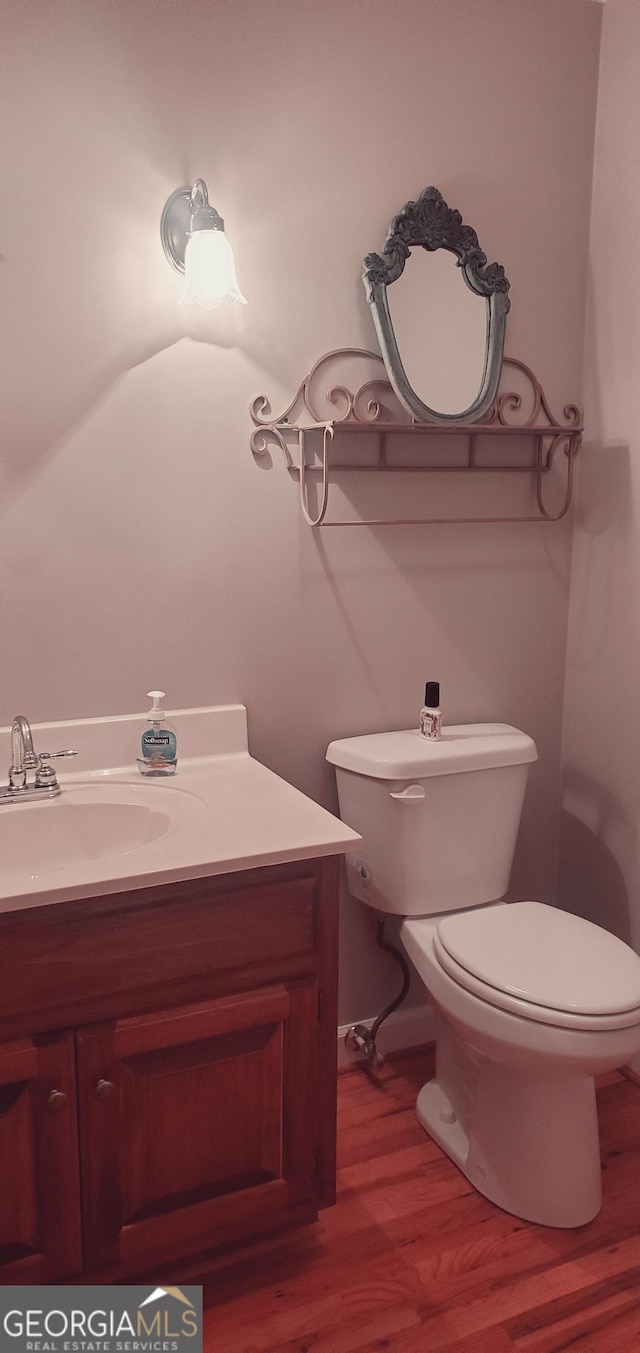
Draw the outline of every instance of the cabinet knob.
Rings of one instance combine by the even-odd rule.
[[[52,1090],[48,1096],[46,1103],[47,1109],[52,1112],[56,1112],[65,1108],[67,1103],[67,1095],[63,1092],[59,1090]]]
[[[100,1079],[97,1084],[94,1092],[97,1099],[103,1100],[109,1098],[112,1094],[114,1090],[114,1085],[111,1081],[104,1079]]]

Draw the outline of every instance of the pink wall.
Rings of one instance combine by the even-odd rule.
[[[638,696],[640,681],[640,256],[638,246],[640,224],[640,9],[635,0],[613,0],[604,7],[596,144],[585,371],[587,445],[581,464],[575,536],[565,712],[563,817],[560,883],[562,903],[614,930],[640,950],[640,718]]]
[[[555,409],[580,398],[592,146],[601,6],[581,0],[348,0],[134,0],[19,0],[3,0],[3,126],[9,129],[4,163],[0,282],[6,341],[2,359],[4,449],[1,533],[3,669],[1,723],[23,708],[33,720],[140,710],[147,689],[160,684],[174,706],[241,700],[248,704],[252,752],[314,797],[335,807],[333,780],[322,758],[330,738],[413,723],[427,677],[441,679],[447,721],[497,719],[515,722],[536,737],[541,759],[532,774],[515,882],[515,893],[552,897],[570,547],[570,526],[432,528],[312,534],[299,518],[295,488],[280,463],[263,473],[250,456],[248,402],[261,391],[283,406],[310,365],[328,348],[373,344],[373,329],[360,280],[362,254],[380,247],[389,218],[409,198],[433,182],[477,230],[486,252],[504,264],[513,288],[506,349],[536,369]],[[203,175],[236,248],[240,279],[250,303],[241,314],[183,314],[175,305],[179,284],[160,251],[158,228],[163,202],[176,185]],[[370,1014],[385,994],[386,968],[372,952],[371,920],[355,906],[344,908],[343,1019]],[[491,479],[476,491],[490,511],[508,510],[512,492]]]

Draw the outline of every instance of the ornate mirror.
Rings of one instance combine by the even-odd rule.
[[[502,365],[505,326],[509,305],[509,282],[500,263],[488,264],[475,231],[463,222],[460,213],[447,205],[437,188],[427,187],[415,202],[409,201],[391,222],[381,254],[366,255],[363,279],[389,381],[403,405],[417,422],[440,423],[476,422],[491,407],[497,391]]]

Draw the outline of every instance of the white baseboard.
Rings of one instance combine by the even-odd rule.
[[[429,1006],[425,1005],[399,1009],[390,1015],[380,1028],[376,1042],[378,1050],[384,1055],[422,1045],[434,1041],[434,1032],[432,1012]],[[352,1053],[345,1046],[345,1036],[353,1024],[361,1023],[371,1027],[376,1016],[365,1019],[355,1020],[338,1028],[338,1071],[366,1060],[363,1055]]]

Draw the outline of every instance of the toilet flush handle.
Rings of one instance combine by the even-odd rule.
[[[398,792],[390,791],[390,797],[396,801],[410,803],[416,803],[422,801],[425,797],[425,791],[424,787],[418,784],[411,784],[404,789]]]

